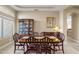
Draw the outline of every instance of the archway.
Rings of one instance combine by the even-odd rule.
[[[67,14],[67,39],[69,36],[70,39],[74,41],[78,41],[79,35],[78,37],[79,33],[79,29],[78,31],[79,27],[79,22],[78,24],[79,20],[79,16],[78,13],[77,13],[71,12],[73,13]]]

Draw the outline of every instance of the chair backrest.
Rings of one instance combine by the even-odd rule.
[[[60,33],[60,37],[59,37],[63,42],[65,38],[65,37],[64,33]]]
[[[14,42],[18,42],[16,41],[20,38],[18,33],[15,33],[13,36],[13,38]]]
[[[58,38],[60,37],[60,32],[52,32],[54,33],[53,37],[54,36]]]

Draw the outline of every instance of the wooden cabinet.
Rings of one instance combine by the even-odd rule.
[[[33,35],[34,29],[34,20],[32,19],[19,19],[19,32],[20,34],[24,34]]]

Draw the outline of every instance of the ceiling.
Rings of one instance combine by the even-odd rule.
[[[10,7],[16,10],[17,11],[59,11],[67,8],[69,6],[67,5],[11,5]]]

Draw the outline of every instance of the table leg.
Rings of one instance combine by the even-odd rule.
[[[53,54],[55,54],[55,45],[53,43]]]

